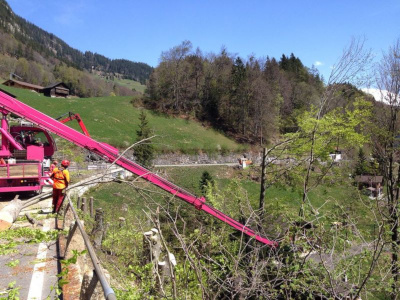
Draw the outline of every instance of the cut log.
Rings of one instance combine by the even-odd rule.
[[[10,228],[17,218],[21,210],[23,205],[22,201],[18,199],[19,195],[16,195],[14,199],[6,206],[0,211],[0,231],[2,231],[6,230]]]

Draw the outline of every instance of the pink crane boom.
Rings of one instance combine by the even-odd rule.
[[[114,162],[123,168],[147,180],[157,186],[179,198],[193,205],[196,209],[201,210],[211,215],[247,235],[263,243],[272,247],[278,247],[277,242],[268,239],[256,234],[253,230],[245,226],[214,208],[206,204],[204,196],[199,198],[159,176],[146,169],[134,162],[124,157],[119,157],[119,151],[114,147],[105,143],[99,142],[71,128],[48,116],[27,105],[0,91],[0,103],[1,111],[4,115],[8,113],[13,113],[28,120],[43,129],[51,132],[77,145],[103,157],[110,162]]]

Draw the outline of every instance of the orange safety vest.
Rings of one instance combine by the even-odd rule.
[[[69,171],[65,169],[55,167],[51,176],[51,177],[54,181],[53,188],[58,189],[64,189],[69,184],[70,180]]]

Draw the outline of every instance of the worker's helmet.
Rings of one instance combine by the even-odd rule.
[[[63,160],[61,163],[62,166],[68,167],[70,164],[71,163],[67,160]]]

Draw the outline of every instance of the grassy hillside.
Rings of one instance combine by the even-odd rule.
[[[106,80],[109,82],[113,82],[121,86],[123,86],[128,88],[131,90],[133,89],[141,93],[144,93],[146,86],[141,84],[140,82],[128,79],[124,79],[114,78],[116,79],[109,81],[110,80]],[[100,78],[102,77],[98,76],[96,77]]]
[[[133,143],[136,139],[136,130],[138,130],[140,109],[134,107],[131,103],[131,97],[108,97],[67,99],[51,98],[26,90],[12,88],[0,85],[1,88],[17,96],[18,99],[40,111],[52,117],[57,117],[69,111],[80,114],[86,125],[91,135],[97,140],[111,144],[118,147],[126,147]],[[154,141],[157,151],[164,152],[180,151],[184,153],[196,153],[200,151],[208,152],[227,151],[238,151],[243,150],[243,146],[219,133],[214,130],[205,128],[196,122],[160,115],[146,110],[148,117],[149,123],[157,137]],[[67,124],[76,129],[80,128],[74,121]]]

